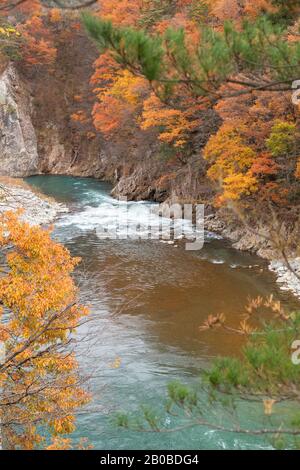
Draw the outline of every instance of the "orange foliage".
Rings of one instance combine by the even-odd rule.
[[[76,122],[78,122],[82,124],[85,124],[89,119],[85,112],[86,111],[80,110],[71,115],[71,119]]]
[[[42,441],[41,425],[47,426],[53,436],[72,432],[74,428],[74,411],[88,401],[88,396],[80,386],[78,379],[78,367],[75,356],[67,347],[71,334],[79,323],[88,313],[87,309],[77,303],[77,289],[72,279],[71,275],[79,260],[71,257],[67,249],[52,240],[49,231],[21,222],[16,214],[8,212],[0,215],[0,248],[7,268],[2,273],[0,280],[0,300],[6,312],[5,325],[2,330],[2,339],[5,349],[5,361],[1,364],[0,377],[0,415],[2,426],[5,422],[6,436],[12,448],[32,449]],[[3,320],[4,310],[0,310],[0,316]]]
[[[272,202],[277,205],[281,206],[285,206],[286,205],[288,201],[289,191],[288,189],[283,187],[280,183],[273,181],[269,182],[268,182],[260,187],[259,194],[258,196],[260,201]]]
[[[113,69],[106,68],[108,64],[103,68],[104,64],[100,58],[97,62],[97,69],[91,80],[94,85],[100,77],[104,80],[105,88],[101,81],[99,85],[95,90],[99,101],[95,104],[92,112],[95,128],[108,137],[109,137],[117,130],[128,129],[132,124],[132,119],[142,101],[144,95],[148,88],[148,83],[142,78],[134,76],[126,70],[117,71],[113,64]]]
[[[50,22],[54,23],[58,23],[58,22],[62,21],[62,17],[61,10],[57,8],[54,8],[50,10],[49,16]]]
[[[222,21],[227,20],[232,20],[240,18],[241,13],[241,9],[239,0],[208,0],[208,5],[210,6],[210,10],[212,14]]]
[[[277,11],[276,7],[272,4],[270,0],[245,0],[244,10],[246,14],[255,18],[256,17],[263,12],[264,13],[273,13]]]
[[[175,172],[171,172],[161,176],[161,177],[157,179],[155,183],[158,188],[165,188],[170,182],[176,178],[176,174]]]
[[[27,20],[19,29],[25,42],[22,53],[24,60],[31,65],[37,65],[41,64],[50,65],[54,63],[57,55],[57,50],[54,44],[54,39],[45,23],[45,17],[37,15],[34,15]]]
[[[187,44],[191,45],[198,44],[200,37],[200,31],[197,22],[192,20],[187,17],[186,13],[182,12],[177,12],[172,18],[164,19],[159,22],[155,25],[154,29],[157,33],[164,34],[168,28],[178,29],[183,28],[185,32],[187,39]]]
[[[167,108],[153,93],[149,98],[144,101],[144,107],[140,124],[141,129],[145,130],[154,127],[162,127],[163,129],[159,134],[159,139],[163,142],[167,143],[176,147],[182,147],[188,142],[189,133],[200,123],[196,120],[190,119],[190,111],[183,111],[176,109]]]
[[[221,99],[214,108],[225,123],[238,122],[244,124],[245,132],[251,140],[255,140],[255,146],[259,151],[263,150],[266,137],[268,136],[274,123],[274,120],[279,118],[286,119],[287,116],[292,116],[293,110],[290,93],[283,92],[279,94],[265,91],[258,93],[253,92],[251,95],[242,95],[231,98]],[[241,87],[237,85],[226,86],[221,87],[219,91],[226,96],[227,93],[231,93],[239,91]]]
[[[109,52],[100,55],[94,63],[94,67],[95,71],[91,77],[90,82],[93,85],[98,87],[93,91],[98,92],[103,89],[105,89],[106,84],[113,82],[121,69],[119,65],[114,59]]]
[[[120,26],[134,26],[140,17],[141,12],[141,8],[143,4],[143,0],[113,0],[105,1],[99,0],[99,10],[98,14],[103,18],[112,21],[113,24]]]
[[[267,175],[275,175],[278,173],[280,166],[275,162],[270,153],[263,153],[257,157],[255,161],[251,167],[251,173],[254,175],[264,176]]]
[[[119,129],[122,122],[125,122],[128,115],[128,111],[127,107],[119,100],[106,94],[101,100],[101,102],[95,104],[93,110],[93,117],[94,125],[97,130],[101,132],[108,137],[112,135],[115,131]]]
[[[298,179],[300,179],[300,158],[299,158],[296,165],[295,176]]]

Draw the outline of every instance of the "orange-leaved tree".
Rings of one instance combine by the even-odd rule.
[[[164,105],[156,95],[151,94],[149,98],[144,101],[144,106],[141,120],[140,121],[140,127],[144,130],[154,127],[160,128],[159,140],[175,147],[182,147],[186,145],[190,134],[199,124],[199,119],[194,118],[193,112],[193,108],[185,110],[174,109],[174,108]]]
[[[88,309],[78,303],[78,292],[71,275],[79,260],[72,257],[66,248],[52,240],[49,231],[20,221],[17,213],[7,212],[0,215],[0,246],[1,260],[0,293],[1,310],[0,315],[0,339],[1,343],[0,370],[0,427],[3,446],[12,449],[30,449],[45,446],[45,433],[56,441],[58,436],[71,433],[74,429],[74,411],[89,401],[89,394],[84,389],[74,351],[74,333],[77,327],[87,320]]]
[[[142,100],[148,89],[148,84],[146,80],[140,77],[134,76],[130,71],[122,70],[110,54],[103,54],[96,60],[94,65],[95,71],[91,79],[91,83],[94,87],[93,91],[96,93],[98,100],[94,105],[92,115],[95,128],[102,133],[108,138],[112,136],[116,131],[122,135],[122,132],[132,130],[136,114],[142,104]]]

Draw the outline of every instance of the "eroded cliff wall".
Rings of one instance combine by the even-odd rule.
[[[0,174],[16,177],[21,177],[37,173],[39,164],[36,134],[31,120],[32,102],[29,92],[27,88],[20,78],[18,72],[11,64],[5,70],[0,77]]]

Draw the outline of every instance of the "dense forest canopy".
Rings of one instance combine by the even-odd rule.
[[[300,199],[299,183],[300,175],[299,83],[300,77],[300,0],[294,0],[81,0],[6,0],[0,7],[0,67],[2,71],[12,61],[27,78],[54,76],[61,78],[72,69],[62,51],[72,48],[78,39],[90,37],[89,48],[97,47],[97,56],[90,75],[88,88],[79,93],[68,90],[67,103],[71,95],[73,108],[69,118],[77,133],[92,141],[100,134],[106,142],[121,140],[127,145],[135,132],[152,132],[159,150],[163,149],[166,163],[156,183],[163,187],[176,177],[184,167],[192,168],[195,180],[205,175],[212,189],[209,200],[198,199],[217,208],[238,207],[255,220],[265,218],[268,210],[271,218],[297,219]],[[220,396],[236,394],[239,399],[263,403],[263,414],[270,419],[276,402],[299,403],[299,367],[290,361],[291,342],[299,330],[299,315],[286,313],[280,304],[272,298],[251,301],[236,332],[249,340],[240,360],[222,359],[205,375],[207,400],[205,408],[195,393],[177,384],[169,386],[170,405],[189,415],[187,426],[212,425],[207,415]],[[71,260],[68,253],[52,244],[49,237],[34,232],[40,251],[35,265],[43,287],[44,274],[38,262],[44,266],[49,248],[66,264],[64,280],[68,288],[67,298],[58,290],[57,310],[68,308],[67,324],[58,326],[69,331],[88,312],[76,303],[76,290],[70,277],[76,262]],[[73,430],[73,410],[88,400],[88,396],[76,384],[76,361],[72,356],[64,371],[67,377],[75,386],[70,394],[66,392],[57,398],[50,410],[51,419],[44,419],[55,436]],[[268,423],[266,427],[250,430],[238,425],[218,429],[249,434],[273,436],[276,447],[292,446],[299,447],[299,417],[297,409],[294,418],[286,417]],[[252,319],[262,305],[268,307],[275,318],[275,324],[258,333]],[[33,447],[41,441],[37,428],[32,423],[28,440],[23,441],[11,431],[16,446]],[[222,314],[209,317],[203,328],[230,328]],[[19,296],[13,303],[6,282],[1,280],[4,285],[7,305],[12,308],[24,308]],[[49,372],[49,362],[31,363],[30,373],[35,379],[38,371]],[[145,412],[147,430],[160,431],[160,424],[151,413]],[[279,237],[277,247],[286,258],[285,246],[290,242],[297,249],[298,237],[294,236],[282,246]],[[35,324],[41,322],[34,303],[28,319]],[[27,233],[30,229],[9,218],[5,222]],[[64,410],[63,418],[53,415],[53,408],[58,403]],[[53,360],[57,368],[63,368],[63,356],[57,355]],[[120,415],[119,424],[126,428],[130,425],[127,416]],[[17,369],[19,376],[23,394],[27,378]],[[23,243],[13,229],[11,235],[16,246]],[[37,413],[43,413],[44,402],[34,403]],[[12,258],[13,268],[28,261]],[[10,242],[3,231],[0,240],[3,246]],[[35,258],[35,249],[28,243],[27,252]],[[13,279],[18,288],[25,288],[20,279]],[[24,343],[29,331],[21,332]],[[69,336],[61,333],[63,341],[67,342]],[[19,325],[14,323],[11,328],[12,334]],[[8,381],[8,371],[0,380]],[[58,275],[56,262],[52,269]],[[24,421],[29,416],[24,410]]]
[[[299,138],[297,122],[298,109],[291,102],[291,90],[300,73],[299,67],[300,49],[298,38],[299,32],[299,2],[251,1],[240,2],[230,1],[211,2],[207,1],[162,2],[158,8],[156,2],[118,2],[115,8],[100,6],[99,14],[85,14],[84,19],[87,29],[98,45],[102,53],[109,57],[109,63],[101,54],[96,72],[96,78],[101,76],[101,68],[114,61],[114,67],[120,69],[118,80],[111,63],[111,81],[98,95],[99,102],[94,106],[94,121],[97,129],[108,134],[123,126],[120,112],[120,122],[108,125],[109,105],[130,106],[142,129],[158,128],[158,139],[183,153],[194,152],[190,147],[192,134],[201,130],[201,124],[205,118],[205,111],[212,107],[223,120],[217,134],[212,136],[202,150],[209,167],[206,175],[218,187],[215,204],[220,205],[233,200],[271,202],[276,206],[294,203],[298,196],[298,184],[299,166],[297,149]],[[116,95],[124,80],[131,81],[126,88],[135,90],[135,101],[126,105],[123,94]]]
[[[47,66],[50,70],[56,60],[59,43],[58,39],[72,41],[72,31],[81,28],[81,6],[91,7],[83,13],[84,25],[100,49],[90,81],[95,98],[92,109],[85,96],[75,95],[79,108],[72,114],[72,119],[93,138],[95,132],[89,125],[92,118],[95,129],[108,139],[127,135],[133,125],[145,131],[154,129],[161,144],[168,148],[175,161],[185,164],[189,156],[195,154],[195,134],[201,142],[200,155],[207,163],[207,176],[215,190],[215,205],[222,205],[232,201],[240,201],[244,204],[271,202],[275,207],[295,205],[298,200],[299,161],[297,151],[299,136],[297,121],[299,108],[292,103],[292,87],[300,76],[299,16],[300,6],[298,1],[284,2],[273,0],[252,1],[168,0],[129,0],[88,3],[63,0],[48,1],[26,0],[18,2],[6,2],[2,7],[2,53],[33,66]],[[219,131],[208,139],[200,137],[202,126],[212,109],[220,120]]]

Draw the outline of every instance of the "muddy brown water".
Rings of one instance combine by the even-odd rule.
[[[183,242],[179,242],[178,247],[157,241],[119,240],[100,240],[97,235],[99,225],[110,222],[111,206],[119,204],[109,196],[110,185],[91,179],[60,176],[37,176],[25,179],[30,184],[69,207],[69,213],[61,215],[55,224],[54,236],[68,247],[72,254],[82,258],[82,262],[76,275],[84,298],[89,304],[95,317],[92,326],[84,327],[80,333],[91,338],[82,345],[78,355],[83,371],[93,371],[91,385],[94,399],[91,407],[78,416],[78,426],[74,436],[75,441],[85,436],[96,449],[186,449],[260,448],[266,445],[257,439],[195,428],[178,433],[162,434],[146,434],[118,429],[110,418],[120,409],[129,412],[138,410],[140,405],[149,404],[161,408],[165,398],[166,384],[173,380],[194,384],[198,379],[200,369],[207,366],[216,355],[240,355],[242,344],[241,337],[220,331],[199,332],[199,327],[210,314],[224,313],[232,325],[237,325],[248,299],[272,294],[283,302],[287,309],[292,310],[299,308],[299,302],[291,295],[280,290],[273,274],[268,271],[266,263],[258,257],[236,251],[225,241],[208,234],[204,248],[199,251],[185,251]],[[131,210],[138,215],[139,203],[131,203]],[[257,412],[249,409],[245,411],[248,420]]]

